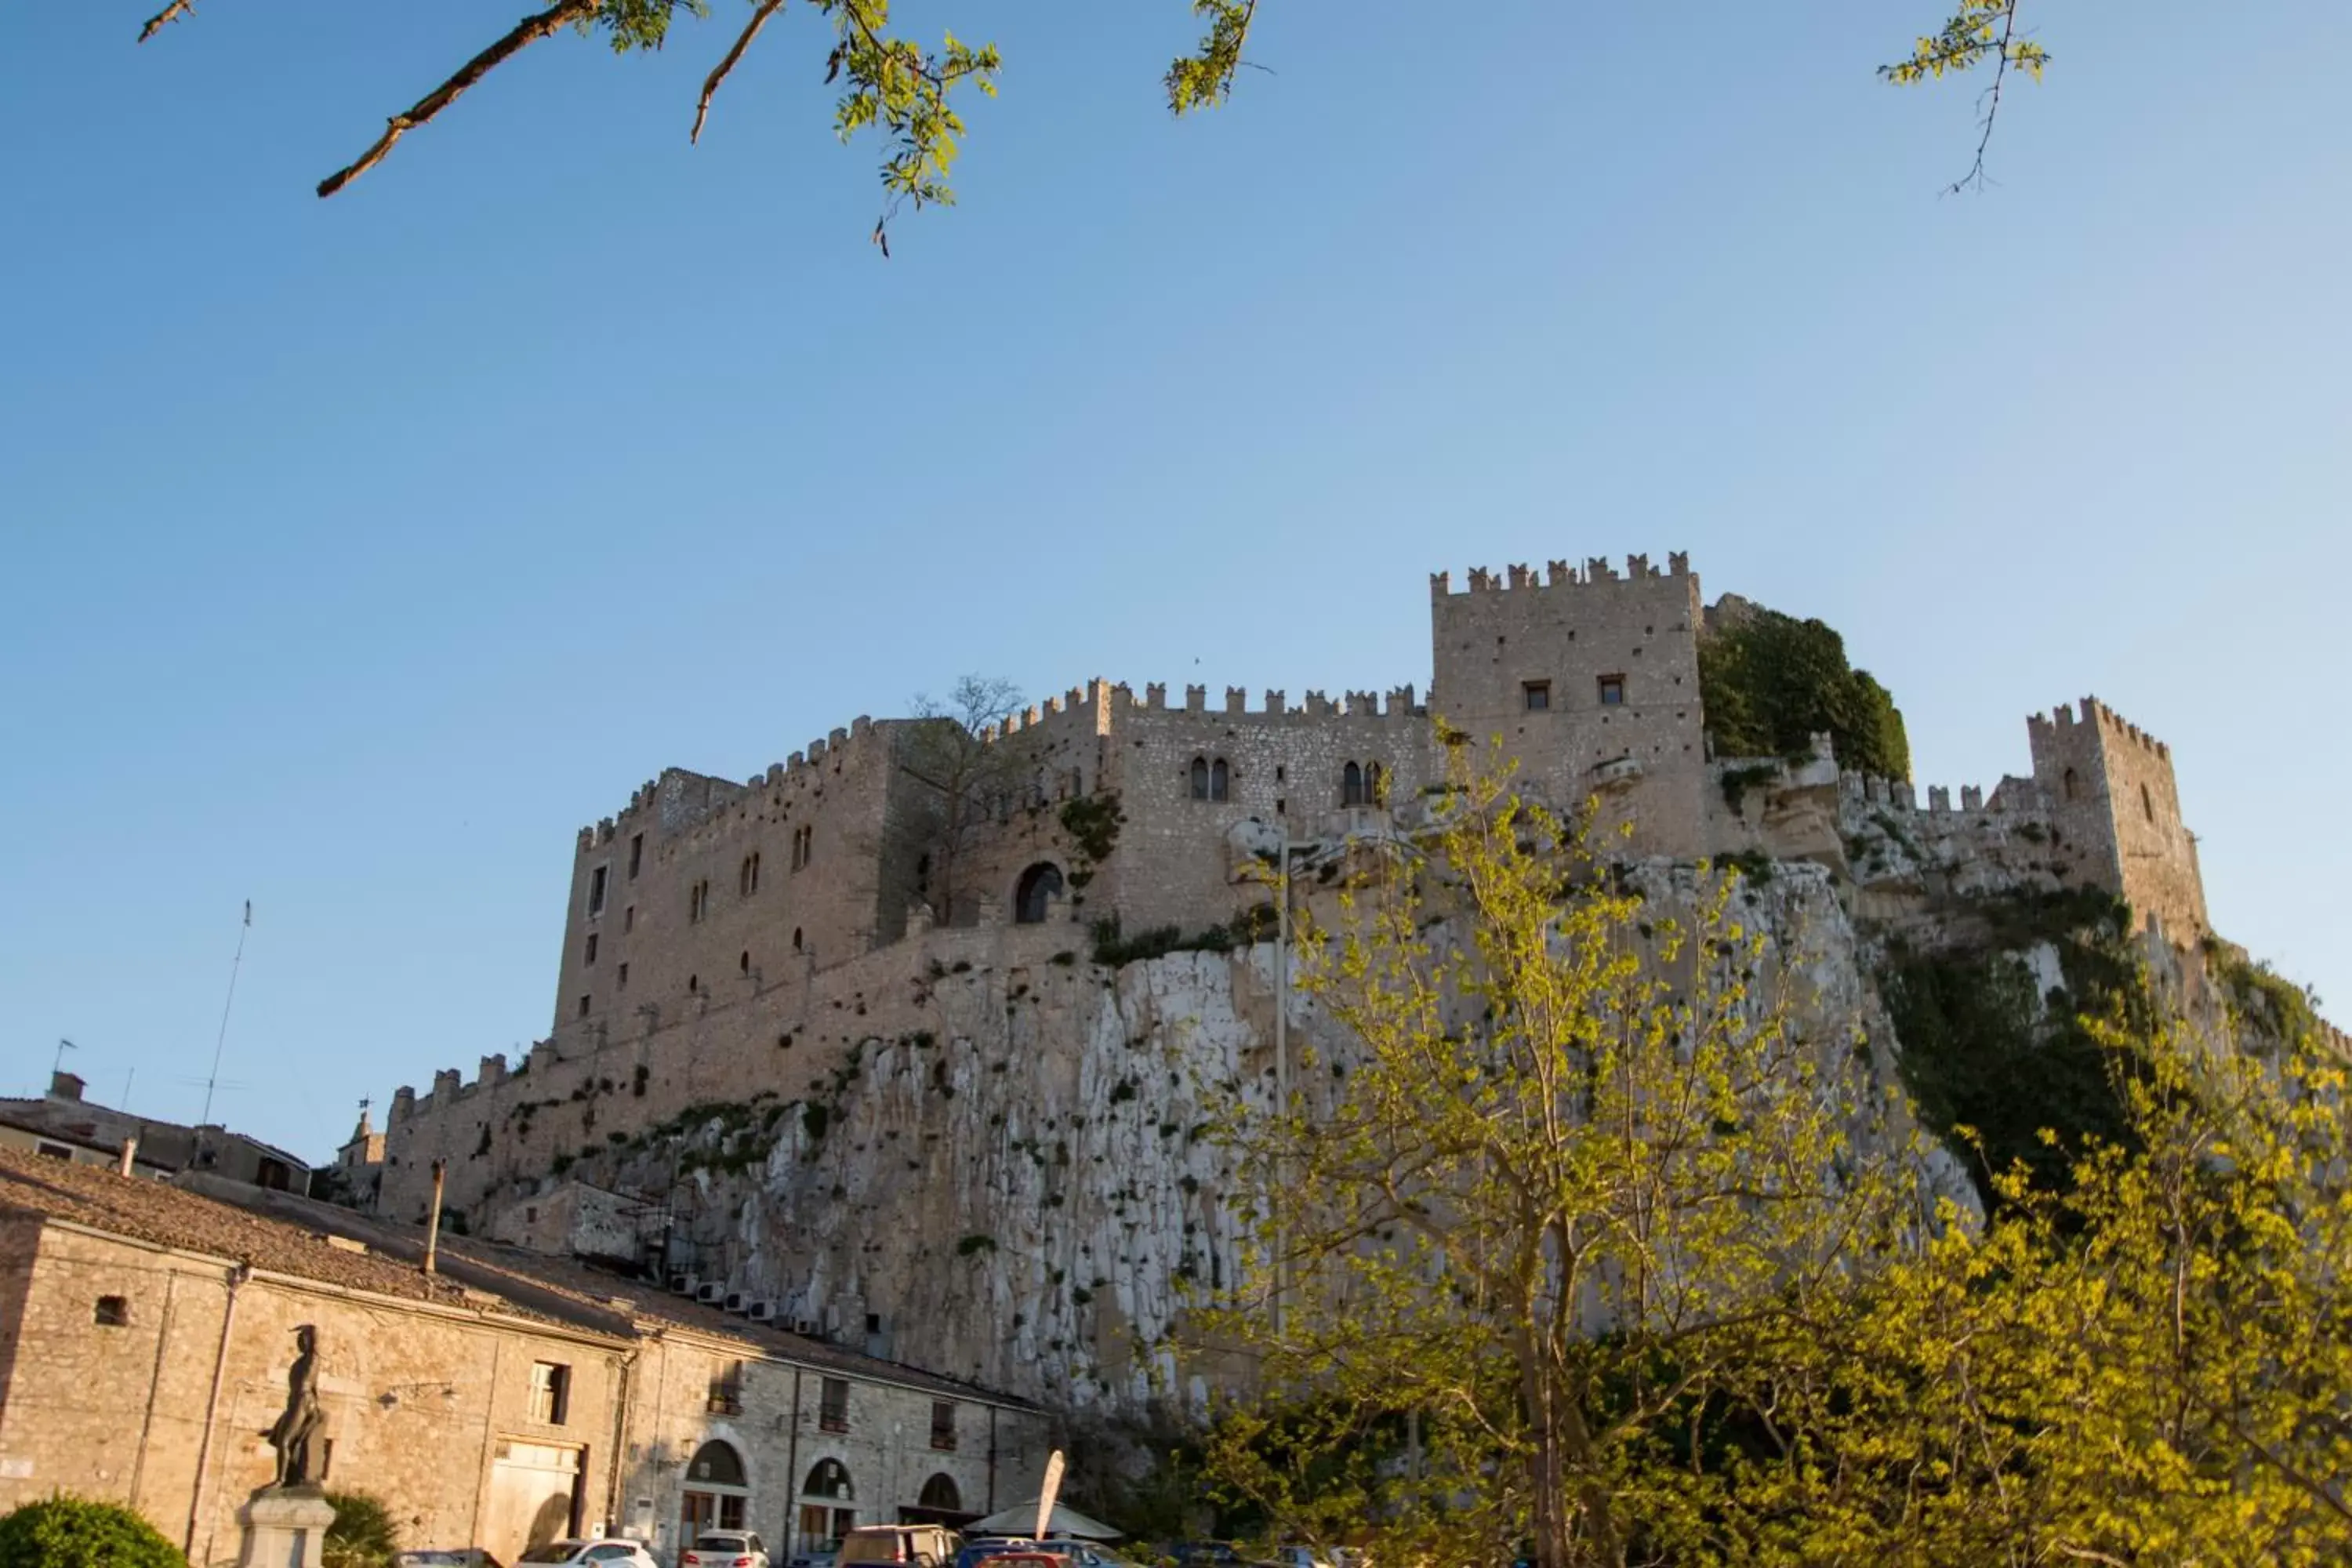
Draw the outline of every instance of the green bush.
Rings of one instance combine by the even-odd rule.
[[[0,1568],[187,1568],[184,1556],[139,1514],[117,1505],[59,1495],[19,1507],[0,1520]]]
[[[1802,621],[1759,606],[1701,637],[1699,649],[1701,695],[1706,721],[1718,757],[1807,756],[1815,732],[1830,732],[1841,767],[1895,780],[1910,778],[1906,726],[1889,694],[1868,672],[1850,667],[1841,635],[1818,620]]]
[[[373,1496],[358,1493],[329,1492],[324,1499],[335,1510],[335,1517],[321,1543],[321,1568],[389,1568],[398,1546],[396,1527],[385,1505]]]

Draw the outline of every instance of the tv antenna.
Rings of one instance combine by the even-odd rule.
[[[65,1053],[79,1048],[69,1039],[60,1037],[53,1062],[53,1077],[62,1069],[62,1060]]]
[[[221,1021],[216,1037],[215,1052],[205,1085],[204,1110],[198,1123],[199,1129],[210,1123],[213,1099],[218,1084],[218,1074],[244,945],[252,923],[251,901],[247,900],[244,901],[243,916]]]

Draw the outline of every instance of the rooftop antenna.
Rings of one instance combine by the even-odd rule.
[[[199,1119],[198,1142],[202,1140],[202,1128],[210,1123],[213,1099],[218,1079],[218,1072],[245,942],[252,923],[250,900],[244,900],[243,916],[221,1021],[216,1037],[215,1051],[211,1070],[206,1081],[203,1113]]]
[[[61,1037],[58,1042],[58,1050],[53,1060],[53,1079],[61,1070],[63,1055],[68,1051],[79,1049],[73,1041]]]

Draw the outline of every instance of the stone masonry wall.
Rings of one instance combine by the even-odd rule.
[[[1443,572],[1432,579],[1434,673],[1430,710],[1481,743],[1498,735],[1528,778],[1556,805],[1572,806],[1599,793],[1604,826],[1631,822],[1634,853],[1687,855],[1702,852],[1706,838],[1706,757],[1696,648],[1701,618],[1700,585],[1683,554],[1674,554],[1663,574],[1642,556],[1632,556],[1622,577],[1604,560],[1590,561],[1580,575],[1565,561],[1551,563],[1543,581],[1524,566],[1512,566],[1507,577],[1474,570],[1467,594],[1453,594]]]
[[[330,1486],[356,1486],[383,1499],[413,1543],[463,1544],[481,1540],[483,1496],[502,1437],[584,1449],[583,1523],[603,1517],[609,1497],[614,1429],[609,1421],[550,1426],[529,1419],[531,1363],[554,1360],[572,1368],[573,1413],[615,1411],[624,1344],[552,1331],[534,1332],[474,1314],[389,1302],[268,1276],[247,1278],[232,1289],[230,1270],[215,1261],[55,1226],[21,1225],[6,1235],[8,1306],[17,1323],[5,1410],[0,1414],[0,1456],[19,1462],[0,1474],[0,1511],[62,1488],[133,1505],[201,1566],[236,1563],[242,1542],[235,1510],[272,1477],[273,1456],[262,1436],[284,1407],[297,1324],[317,1325]],[[125,1298],[130,1321],[121,1328],[97,1325],[93,1307],[101,1295]],[[490,1543],[509,1559],[518,1542]]]

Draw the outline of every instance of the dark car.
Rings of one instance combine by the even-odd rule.
[[[994,1537],[967,1541],[959,1550],[953,1561],[953,1568],[973,1568],[989,1559],[1016,1552],[1031,1552],[1042,1550],[1039,1543],[1028,1538],[1008,1538]]]

